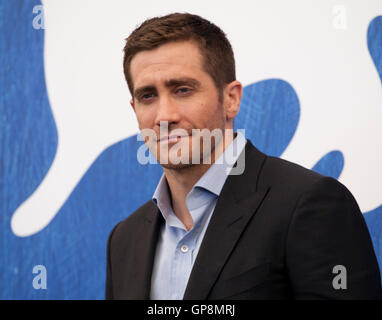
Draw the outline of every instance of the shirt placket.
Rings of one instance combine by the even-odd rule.
[[[172,296],[176,299],[182,299],[187,285],[188,279],[185,275],[190,274],[192,267],[192,254],[195,248],[195,234],[192,229],[190,232],[184,232],[184,236],[179,240],[175,249],[174,260],[172,274],[173,274],[172,281],[174,291]]]

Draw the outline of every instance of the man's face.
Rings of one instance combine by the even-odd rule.
[[[166,168],[182,168],[191,165],[182,163],[174,164],[171,160],[171,152],[180,155],[180,147],[186,147],[182,150],[189,150],[187,158],[190,164],[198,153],[201,164],[208,151],[204,150],[200,135],[191,134],[193,129],[224,130],[226,126],[226,117],[223,103],[219,103],[219,94],[212,78],[203,68],[201,55],[197,44],[191,41],[183,41],[181,42],[171,42],[163,45],[153,50],[140,52],[133,57],[130,68],[134,89],[131,104],[134,109],[141,130],[151,129],[155,132],[157,140],[151,139],[146,142],[150,150],[156,155],[159,162]],[[163,129],[166,122],[168,126],[168,132],[163,135]],[[169,159],[168,164],[163,163],[163,156]],[[212,148],[209,152],[213,151],[215,142],[213,138]],[[172,135],[179,137],[171,139]]]

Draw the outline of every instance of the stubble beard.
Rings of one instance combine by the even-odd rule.
[[[178,172],[189,169],[196,166],[202,165],[206,163],[206,159],[210,157],[214,153],[215,149],[215,140],[214,136],[211,142],[211,151],[207,150],[207,155],[205,152],[203,144],[203,138],[199,136],[199,150],[195,149],[192,148],[193,141],[192,140],[188,143],[192,145],[189,148],[191,151],[189,155],[187,160],[188,160],[186,164],[185,162],[187,161],[179,161],[181,162],[175,164],[170,161],[159,164],[165,169],[178,171]],[[197,160],[194,164],[194,152],[196,152],[200,155],[198,158],[198,162]],[[192,139],[192,138],[191,134],[188,139]]]
[[[188,142],[183,141],[182,143],[188,143],[188,150],[190,150],[188,157],[182,157],[179,153],[175,156],[181,159],[179,163],[173,163],[170,161],[171,157],[169,156],[171,147],[169,147],[166,159],[168,161],[161,161],[160,156],[158,157],[158,161],[164,169],[180,171],[186,170],[192,167],[214,163],[217,158],[215,152],[217,147],[221,148],[224,141],[225,134],[224,129],[225,125],[223,120],[220,127],[216,128],[208,132],[212,132],[215,130],[220,130],[221,136],[215,137],[217,136],[211,135],[203,136],[203,132],[199,135],[195,135],[189,131]],[[206,144],[204,144],[204,139],[206,139]],[[198,129],[193,129],[199,132]]]

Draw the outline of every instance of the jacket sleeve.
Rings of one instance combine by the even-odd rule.
[[[297,203],[290,221],[286,241],[286,265],[295,299],[382,299],[381,279],[378,265],[369,233],[363,216],[354,198],[346,188],[335,179],[324,177],[313,185],[311,189],[303,193]]]
[[[118,226],[120,224],[117,224],[113,229],[110,234],[108,238],[107,244],[106,263],[106,274],[105,295],[105,299],[108,300],[113,300],[114,298],[113,294],[112,275],[111,254],[111,247],[112,237],[114,232]]]

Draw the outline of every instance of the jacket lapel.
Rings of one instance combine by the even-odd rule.
[[[230,175],[227,180],[222,190],[217,203],[203,240],[197,257],[192,270],[184,296],[184,300],[193,300],[206,299],[220,272],[244,229],[262,202],[270,188],[257,190],[258,177],[266,156],[255,148],[248,139],[245,149],[245,155],[242,153],[239,157],[245,156],[245,169],[243,175]]]
[[[124,299],[144,299],[146,300],[150,298],[151,278],[155,254],[156,244],[158,240],[161,225],[163,222],[163,218],[155,204],[150,202],[149,207],[142,212],[142,221],[138,226],[135,234],[137,235],[134,245],[133,255],[128,265],[130,269],[128,279],[134,280],[127,285],[127,297]]]

